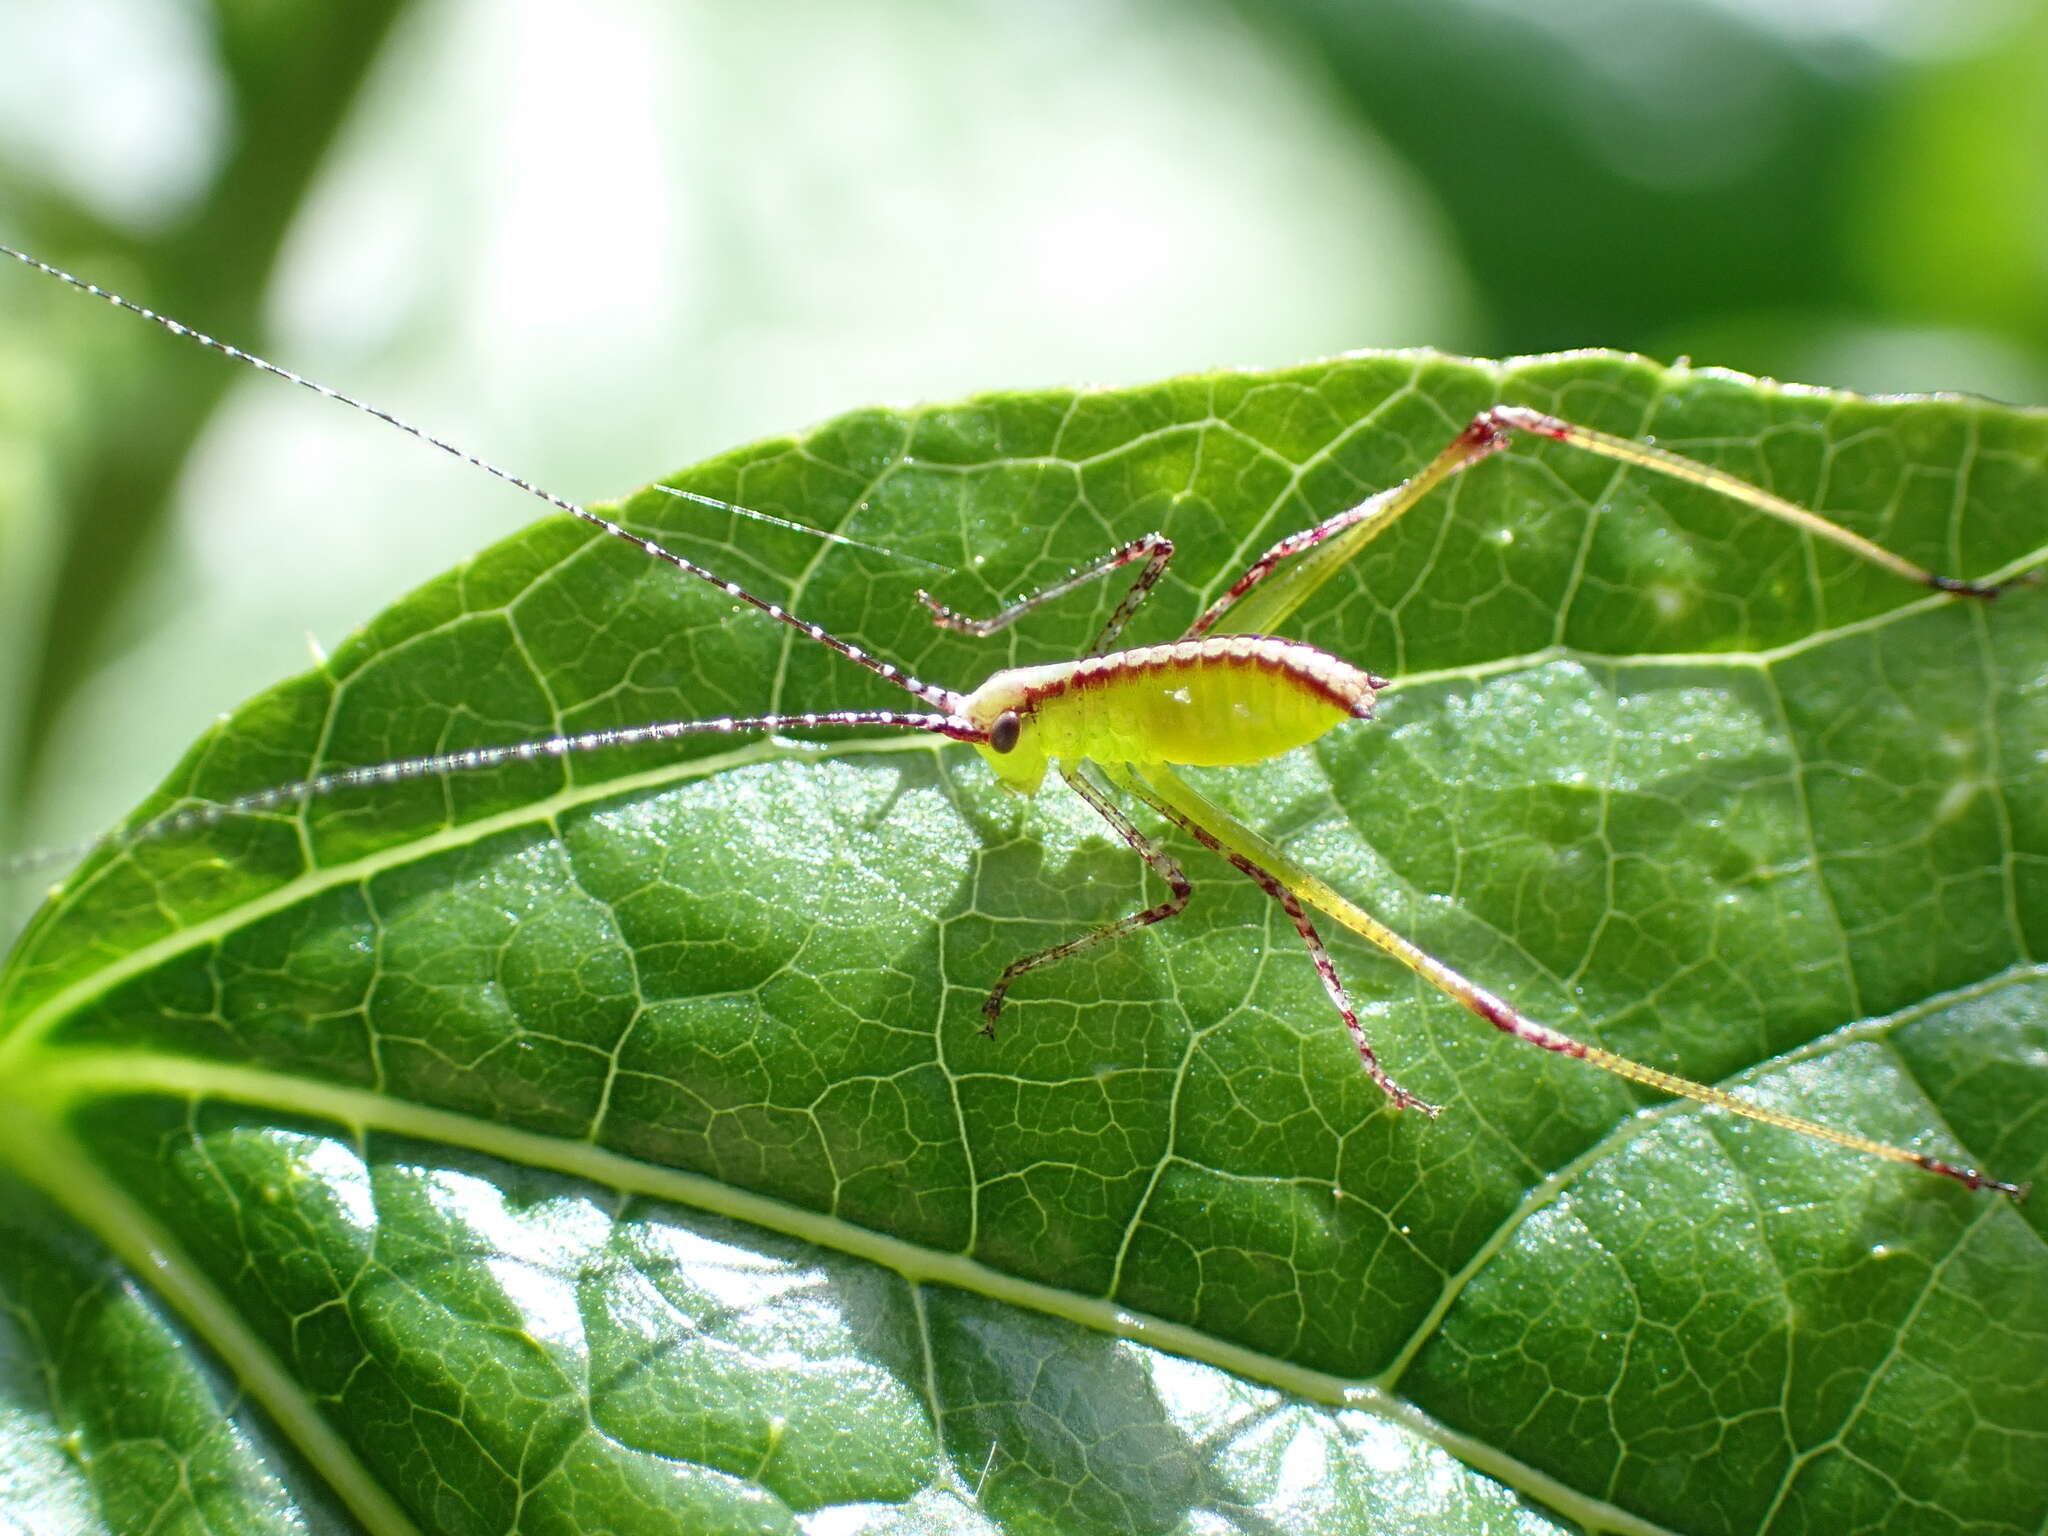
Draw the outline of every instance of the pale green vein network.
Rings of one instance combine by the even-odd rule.
[[[1646,1139],[1650,1130],[1692,1112],[1670,1104],[1625,1117],[1567,1161],[1552,1165],[1501,1222],[1462,1247],[1463,1263],[1447,1267],[1415,1326],[1368,1382],[1324,1372],[1234,1340],[1222,1332],[1122,1310],[1115,1303],[1016,1274],[961,1254],[943,1253],[836,1214],[836,1199],[823,1209],[747,1189],[743,1185],[620,1155],[595,1145],[488,1121],[471,1115],[283,1071],[219,1064],[163,1051],[125,1050],[59,1036],[65,1022],[182,956],[199,955],[325,894],[356,889],[369,899],[377,877],[431,868],[437,859],[477,847],[502,834],[534,829],[558,836],[576,812],[611,801],[774,763],[869,759],[886,754],[934,765],[929,779],[965,836],[985,837],[990,858],[1040,841],[1040,861],[1023,860],[1031,879],[1068,882],[1088,837],[1065,813],[1050,809],[1004,830],[979,821],[985,811],[961,785],[980,770],[954,773],[950,755],[941,765],[929,740],[857,740],[811,752],[765,742],[681,764],[671,764],[557,791],[529,804],[430,831],[371,856],[313,868],[311,834],[301,832],[309,871],[248,902],[138,948],[76,979],[16,1025],[0,1049],[0,1076],[10,1095],[48,1117],[113,1096],[154,1093],[311,1115],[354,1129],[392,1132],[584,1178],[604,1188],[644,1194],[751,1224],[877,1263],[914,1283],[947,1286],[1206,1362],[1311,1401],[1363,1409],[1409,1427],[1562,1512],[1597,1528],[1646,1531],[1666,1528],[1597,1495],[1598,1482],[1579,1487],[1555,1478],[1528,1461],[1430,1420],[1392,1396],[1476,1279],[1526,1231],[1535,1215],[1552,1207],[1590,1173]],[[1121,484],[1098,488],[1086,470],[1142,472],[1145,448],[1170,440],[1183,452],[1181,495],[1201,479],[1208,454],[1228,454],[1228,462],[1269,461],[1284,479],[1260,484],[1255,505],[1266,511],[1297,506],[1314,471],[1326,467],[1352,473],[1338,459],[1403,399],[1424,398],[1441,417],[1444,408],[1421,388],[1422,360],[1409,359],[1408,384],[1393,386],[1378,408],[1332,432],[1316,451],[1291,460],[1237,419],[1244,411],[1220,403],[1225,380],[1206,380],[1206,411],[1149,428],[1073,458],[1044,457],[1045,468],[1072,481],[1063,510],[1007,551],[1012,559],[1025,556],[1035,536],[1040,561],[1048,557],[1055,531],[1070,518],[1105,524],[1115,519]],[[1551,644],[1519,647],[1513,654],[1409,674],[1391,690],[1399,721],[1398,696],[1468,686],[1551,668],[1581,666],[1612,677],[1636,668],[1715,675],[1762,674],[1760,692],[1781,705],[1770,734],[1775,747],[1792,752],[1794,788],[1802,785],[1806,770],[1796,761],[1800,738],[1776,688],[1774,673],[1835,646],[1877,641],[1954,603],[1941,597],[1908,598],[1878,613],[1816,628],[1782,644],[1723,653],[1612,655],[1560,643],[1570,605],[1555,593]],[[1139,1234],[1154,1218],[1170,1170],[1183,1161],[1200,1169],[1199,1155],[1181,1151],[1195,1066],[1257,1004],[1267,974],[1301,969],[1288,932],[1269,907],[1261,907],[1264,941],[1256,947],[1255,974],[1235,1012],[1188,1030],[1171,1060],[1144,1065],[1163,1085],[1165,1127],[1157,1155],[1139,1169],[1144,1183],[1127,1210],[1109,1262],[1107,1295],[1120,1295]],[[970,1079],[998,1080],[1000,1056],[980,1067],[960,1056],[982,1042],[952,1040],[937,1022],[927,1022],[936,1049],[932,1059],[953,1097],[953,1130],[963,1155],[971,1210],[966,1253],[974,1253],[983,1234],[984,1200],[997,1180],[1015,1180],[1041,1204],[1045,1198],[1032,1180],[1066,1165],[1058,1158],[983,1167],[975,1122],[960,1093]],[[1801,1062],[1820,1059],[1871,1040],[1889,1040],[1907,1025],[1967,1002],[2022,992],[2045,978],[2037,960],[2028,960],[1880,1019],[1865,1020],[1784,1051],[1757,1056],[1734,1080],[1760,1079]],[[463,604],[441,622],[403,637],[401,647],[422,647],[493,611],[508,620],[516,654],[556,720],[589,698],[557,691],[548,663],[527,630],[525,613],[516,599],[496,606]],[[254,1339],[235,1341],[231,1304],[217,1295],[212,1302],[189,1298],[182,1308],[229,1360],[250,1363],[251,1386],[281,1420],[290,1419],[290,1404],[270,1401],[292,1387],[283,1375],[264,1378]],[[1030,462],[1031,455],[937,464],[905,456],[900,442],[897,453],[854,480],[849,519],[895,483],[971,478],[980,468]],[[1498,925],[1488,916],[1473,926],[1488,942],[1514,953],[1547,982],[1569,989],[1595,965],[1604,926],[1579,956],[1577,971],[1549,970],[1523,921]],[[2024,942],[2017,882],[2022,857],[2008,779],[2015,767],[1994,757],[1986,767],[2002,809],[2003,891],[2012,940]],[[887,954],[887,965],[905,969],[903,985],[914,983],[919,964],[938,965],[943,1012],[950,1017],[984,979],[962,972],[943,941],[929,955],[910,949]],[[86,1149],[66,1146],[76,1168],[45,1164],[38,1179],[94,1229],[110,1235],[120,1223],[103,1220],[111,1208],[101,1201],[96,1215],[81,1205],[83,1182],[66,1179],[70,1171],[90,1172]],[[1015,929],[1008,906],[990,906],[977,886],[963,903],[932,912],[931,928],[940,935],[960,930],[963,918],[992,927],[1000,942]],[[1206,598],[1277,529],[1249,522],[1237,532],[1238,548],[1191,569],[1214,575],[1179,591]],[[772,976],[829,990],[832,969],[844,965],[814,923],[792,953],[796,977]],[[831,704],[833,699],[784,700],[801,650],[784,634],[772,648],[771,692],[776,702]],[[788,581],[792,607],[806,611],[812,587],[829,587],[826,554],[818,550]],[[1594,517],[1578,532],[1566,589],[1575,593],[1588,578],[1596,524],[1615,519]],[[1420,568],[1427,574],[1445,557],[1448,517],[1434,527],[1403,525],[1403,535],[1430,552]],[[1605,490],[1583,497],[1569,489],[1546,459],[1541,472],[1564,502],[1599,508],[1613,493],[1620,477],[1608,472]],[[1817,875],[1827,855],[1816,840],[1817,817],[1801,789],[1796,821],[1808,837],[1804,865]],[[609,1075],[591,1135],[608,1126],[627,1038],[612,1040]],[[1065,417],[1050,434],[1056,446],[1086,434],[1090,399],[1068,400]],[[1784,1500],[1801,1468],[1827,1455],[1832,1441],[1796,1444],[1777,1498]],[[587,546],[564,549],[531,577],[537,587],[581,560]],[[620,938],[633,967],[628,985],[644,1007],[657,987],[638,966],[642,956]],[[350,682],[343,680],[329,701],[319,736],[323,759]],[[1152,967],[1169,1003],[1182,998],[1183,972],[1174,962]],[[877,1066],[871,1073],[855,1072],[828,1085],[826,1093],[856,1084],[890,1085],[893,1071]],[[1836,969],[1853,987],[1857,975],[1838,916],[1835,921]],[[1832,424],[1804,422],[1797,429],[1822,434],[1824,466],[1831,468],[1841,444],[1833,440]],[[1608,843],[1608,890],[1597,903],[1606,919],[1622,919],[1614,890],[1615,860]],[[1121,882],[1109,899],[1120,902],[1140,889],[1134,866],[1113,878]],[[572,857],[563,861],[570,879],[587,899],[597,900],[597,886],[582,884],[584,871]],[[1198,903],[1222,889],[1221,878],[1205,866],[1198,876]],[[1794,540],[1787,551],[1803,561],[1810,587],[1820,585],[1811,552]],[[1973,576],[2010,574],[2039,561],[2038,553],[2009,560],[2003,572],[1970,571]],[[1950,540],[1957,539],[1964,482],[1959,475],[1950,517]],[[1978,1213],[1974,1226],[2013,1223],[2010,1213],[1998,1208]],[[103,870],[67,894],[72,902],[89,902]],[[1365,969],[1361,951],[1353,946],[1338,957],[1347,974]],[[1600,837],[1618,806],[1611,792],[1600,799]],[[1641,418],[1647,423],[1670,386],[1661,378]],[[1389,886],[1425,900],[1428,890],[1403,877]],[[1347,811],[1368,846],[1374,842],[1369,818]],[[949,666],[928,671],[946,683],[972,682]],[[1982,444],[1972,420],[1970,463],[1982,467]],[[1070,919],[1059,908],[1043,922],[1048,934]],[[575,1044],[570,1034],[535,1033],[567,1049]],[[116,1245],[132,1263],[145,1259],[129,1240]],[[624,676],[612,686],[624,698],[639,682]],[[830,1180],[843,1186],[848,1174],[834,1161]],[[1339,806],[1335,785],[1326,785],[1324,804]],[[818,842],[811,855],[828,860],[832,845]],[[1462,510],[1466,491],[1461,484],[1450,515]],[[206,1286],[196,1268],[179,1280]],[[387,920],[373,904],[370,916],[380,929]],[[1630,520],[1655,520],[1655,512],[1635,511]],[[1996,751],[1997,735],[1988,719],[1983,726]],[[1614,390],[1610,380],[1593,379],[1595,390]],[[1340,1146],[1349,1128],[1330,1126]],[[848,465],[827,465],[842,482]],[[1316,402],[1337,416],[1341,402]],[[1866,1395],[1879,1379],[1875,1373],[1863,1382]],[[165,1237],[158,1248],[169,1253],[176,1240]],[[1094,865],[1100,842],[1082,865]],[[1377,654],[1354,659],[1386,664]],[[926,1320],[926,1352],[934,1349]],[[1458,891],[1440,893],[1457,905]],[[1011,658],[991,654],[990,666]],[[1407,631],[1396,630],[1397,652]],[[794,452],[810,455],[809,441]],[[1338,605],[1350,611],[1356,596]],[[1078,1074],[1068,1086],[1086,1086]],[[1744,1198],[1762,1198],[1746,1187]]]
[[[234,1361],[271,1412],[297,1428],[323,1468],[366,1504],[385,1511],[373,1528],[396,1533],[412,1530],[344,1449],[180,1250],[179,1242],[114,1189],[68,1137],[53,1130],[71,1102],[142,1093],[235,1103],[333,1122],[355,1135],[382,1132],[475,1151],[518,1165],[552,1169],[610,1189],[653,1197],[757,1226],[882,1265],[916,1286],[940,1283],[1208,1363],[1314,1402],[1367,1411],[1415,1430],[1515,1487],[1593,1528],[1656,1536],[1668,1529],[1559,1482],[1419,1414],[1391,1394],[1407,1365],[1454,1303],[1464,1283],[1485,1266],[1524,1222],[1557,1199],[1577,1178],[1671,1116],[1697,1113],[1696,1106],[1669,1102],[1633,1116],[1580,1158],[1548,1176],[1446,1285],[1423,1326],[1387,1370],[1370,1382],[1333,1377],[1095,1298],[1017,1278],[958,1254],[941,1253],[698,1175],[642,1163],[590,1145],[546,1137],[362,1090],[180,1057],[74,1050],[55,1054],[34,1076],[38,1122],[15,1124],[15,1134],[41,1127],[36,1157],[18,1159],[56,1199],[129,1251],[132,1235],[150,1234],[147,1248],[134,1250],[228,1360]],[[1897,1019],[1861,1022],[1772,1066],[1813,1059],[1857,1041],[1876,1038],[1959,999],[1940,999]],[[2037,967],[1970,989],[1974,999],[2029,980],[2048,979],[2048,969]],[[1798,1458],[1802,1467],[1824,1448],[1815,1446]]]
[[[413,1529],[346,1451],[170,1235],[115,1190],[69,1139],[50,1132],[70,1101],[144,1093],[235,1103],[333,1122],[357,1135],[382,1132],[479,1152],[517,1165],[551,1169],[609,1189],[654,1197],[754,1225],[878,1264],[917,1286],[939,1283],[1211,1364],[1311,1401],[1370,1412],[1415,1430],[1504,1481],[1594,1528],[1657,1536],[1667,1529],[1581,1492],[1435,1423],[1392,1397],[1380,1383],[1333,1378],[1169,1322],[1004,1273],[961,1255],[932,1252],[881,1233],[694,1174],[640,1163],[589,1145],[546,1137],[365,1091],[177,1057],[76,1051],[38,1075],[49,1117],[38,1145],[37,1181],[156,1277],[225,1357],[236,1364],[269,1410],[295,1429],[326,1472],[379,1513],[374,1528],[395,1533]],[[1556,1197],[1566,1182],[1563,1170],[1524,1206],[1523,1218]],[[1654,1113],[1624,1128],[1597,1151],[1604,1156],[1654,1123]]]
[[[0,1045],[0,1071],[8,1071],[14,1059],[90,999],[176,955],[202,948],[237,930],[321,892],[354,885],[377,874],[517,828],[550,826],[574,810],[648,790],[706,778],[756,763],[886,754],[933,755],[943,749],[927,737],[891,736],[802,749],[762,740],[725,753],[570,787],[509,812],[478,818],[344,864],[319,866],[263,898],[184,929],[171,938],[134,951],[97,971],[91,981],[59,993],[13,1025]],[[1933,597],[1765,652],[1632,657],[1585,653],[1555,644],[1529,654],[1476,665],[1411,674],[1394,680],[1386,695],[1449,683],[1485,681],[1558,662],[1579,662],[1608,669],[1693,667],[1769,670],[1774,664],[1852,636],[1870,635],[1951,600]],[[89,884],[65,895],[72,902],[90,890]]]

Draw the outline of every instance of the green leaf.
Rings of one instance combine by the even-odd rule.
[[[1007,960],[1157,899],[1126,849],[1069,796],[1007,799],[965,749],[880,736],[827,744],[700,742],[350,793],[99,854],[44,908],[3,981],[9,1514],[28,1523],[464,1531],[1444,1531],[1565,1522],[1626,1530],[2037,1530],[2048,1511],[2048,1276],[2039,1205],[2024,1208],[1779,1132],[1663,1104],[1491,1032],[1342,934],[1332,949],[1392,1070],[1447,1111],[1436,1124],[1384,1109],[1278,907],[1190,847],[1194,902],[1179,920],[1025,980],[995,1041],[979,1036],[979,1001]],[[1822,1119],[2026,1179],[2048,1170],[2048,609],[2028,590],[1989,605],[1928,595],[1712,497],[1554,447],[1517,448],[1421,506],[1297,616],[1298,634],[1396,679],[1380,717],[1268,768],[1202,775],[1204,789],[1409,935],[1551,1024]],[[939,595],[972,612],[1156,524],[1181,551],[1132,640],[1170,638],[1267,543],[1415,469],[1477,409],[1505,397],[1715,461],[1953,575],[2036,568],[2048,522],[2048,417],[1967,400],[1870,401],[1590,353],[1499,368],[1399,353],[1113,393],[1008,395],[908,413],[863,412],[693,471],[689,485],[957,567]],[[201,742],[145,814],[350,764],[654,718],[897,703],[880,682],[562,517],[542,522],[395,605],[315,672],[261,697]],[[931,573],[643,493],[624,518],[921,676],[968,688],[996,665],[1073,656],[1118,594],[1080,595],[987,643],[932,630],[912,596]]]

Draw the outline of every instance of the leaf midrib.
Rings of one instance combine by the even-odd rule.
[[[0,1120],[0,1159],[103,1243],[135,1276],[144,1277],[190,1328],[197,1332],[368,1530],[393,1536],[423,1536],[394,1495],[370,1470],[323,1411],[302,1390],[277,1355],[255,1335],[242,1314],[186,1252],[176,1235],[92,1160],[74,1136],[63,1105],[18,1095]]]
[[[172,1235],[110,1182],[65,1127],[68,1110],[85,1101],[145,1093],[238,1104],[331,1122],[358,1136],[381,1133],[474,1152],[520,1166],[546,1169],[608,1190],[672,1203],[760,1228],[885,1268],[913,1286],[940,1285],[1206,1364],[1308,1401],[1369,1413],[1428,1438],[1486,1473],[1586,1526],[1648,1536],[1676,1536],[1670,1529],[1592,1496],[1486,1443],[1468,1439],[1395,1396],[1383,1381],[1348,1378],[1302,1366],[1161,1318],[995,1269],[963,1254],[939,1252],[843,1219],[700,1175],[634,1159],[598,1146],[392,1098],[379,1092],[162,1053],[80,1049],[34,1075],[42,1089],[34,1115],[14,1120],[15,1133],[31,1128],[39,1165],[27,1171],[36,1184],[166,1294],[373,1529],[398,1533],[416,1530],[343,1442],[330,1431],[283,1366]],[[1657,1123],[1650,1115],[1632,1115],[1574,1164],[1578,1168],[1618,1149]]]
[[[944,1253],[701,1175],[637,1161],[588,1142],[516,1129],[356,1088],[172,1054],[51,1046],[49,1037],[70,1013],[166,960],[212,943],[315,894],[512,830],[544,824],[594,803],[769,763],[942,749],[930,738],[877,737],[805,749],[761,740],[725,753],[584,785],[313,872],[101,968],[39,1005],[0,1047],[0,1077],[10,1097],[33,1108],[27,1123],[48,1128],[32,1176],[129,1261],[164,1276],[167,1295],[214,1289],[204,1273],[137,1210],[134,1243],[105,1228],[106,1213],[65,1193],[105,1185],[104,1176],[63,1124],[68,1110],[88,1100],[138,1092],[242,1103],[473,1151],[734,1219],[878,1265],[911,1283],[943,1285],[1185,1356],[1306,1399],[1402,1422],[1479,1468],[1572,1517],[1606,1528],[1661,1533],[1657,1527],[1443,1427],[1390,1393],[1462,1291],[1530,1217],[1553,1202],[1588,1170],[1689,1105],[1667,1104],[1628,1116],[1583,1152],[1545,1177],[1455,1274],[1386,1370],[1365,1381],[1309,1369],[1181,1325],[998,1271],[962,1254]],[[1568,660],[1614,669],[1761,670],[1852,636],[1869,634],[1954,600],[1933,595],[1766,651],[1608,656],[1551,646],[1536,653],[1401,679],[1406,687],[1503,675]],[[2023,973],[2008,971],[1884,1020],[1863,1020],[1736,1074],[1734,1082],[1892,1031],[1926,1012],[2012,984]],[[255,1384],[274,1376],[278,1390],[297,1390],[258,1338],[218,1338],[203,1314],[234,1322],[225,1306],[184,1313]],[[267,1403],[283,1424],[297,1418]]]
[[[15,1136],[35,1130],[34,1180],[140,1271],[150,1273],[284,1426],[296,1427],[311,1409],[281,1367],[169,1234],[111,1185],[64,1125],[80,1103],[142,1093],[247,1105],[332,1122],[359,1136],[375,1132],[458,1148],[745,1223],[886,1268],[912,1285],[942,1285],[1192,1359],[1307,1400],[1374,1414],[1427,1437],[1461,1459],[1587,1526],[1657,1536],[1669,1531],[1438,1423],[1395,1395],[1397,1382],[1462,1292],[1521,1227],[1586,1173],[1675,1116],[1700,1114],[1695,1105],[1674,1100],[1637,1111],[1535,1185],[1453,1276],[1387,1368],[1370,1379],[1349,1378],[1299,1365],[1181,1324],[998,1270],[961,1253],[946,1253],[700,1174],[644,1162],[582,1141],[530,1131],[357,1088],[183,1056],[96,1048],[51,1051],[40,1069],[14,1082],[12,1096],[32,1111],[12,1121]],[[1731,1085],[1892,1034],[1923,1016],[2048,975],[2048,964],[2017,967],[1879,1019],[1860,1020],[1736,1074]],[[325,1446],[300,1444],[350,1495],[367,1489],[380,1504],[385,1498],[340,1442]],[[392,1503],[396,1523],[371,1522],[380,1530],[412,1531]],[[108,1200],[124,1209],[121,1221],[108,1221]],[[356,1469],[337,1468],[336,1455]]]

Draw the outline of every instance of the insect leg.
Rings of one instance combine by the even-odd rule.
[[[1990,1189],[2023,1200],[2029,1187],[1994,1179],[1977,1170],[1785,1113],[1718,1088],[1651,1067],[1582,1041],[1537,1022],[1396,933],[1211,802],[1164,765],[1147,764],[1142,782],[1128,786],[1210,845],[1258,861],[1292,892],[1370,941],[1434,987],[1504,1033],[1544,1049],[1580,1059],[1625,1079],[1750,1119],[1953,1179],[1973,1190]]]
[[[1416,1109],[1433,1119],[1440,1113],[1440,1106],[1424,1101],[1398,1084],[1378,1061],[1351,1000],[1316,929],[1293,891],[1271,872],[1212,833],[1206,825],[1150,792],[1150,786],[1134,775],[1119,782],[1212,851],[1220,855],[1256,883],[1283,908],[1305,944],[1326,991],[1349,1030],[1365,1070],[1398,1109]]]
[[[1082,952],[1178,914],[1188,903],[1191,887],[1179,863],[1136,827],[1112,800],[1078,770],[1061,763],[1060,772],[1072,789],[1097,812],[1171,889],[1168,898],[1154,906],[1105,925],[1079,937],[1024,956],[1008,964],[983,1003],[985,1021],[980,1032],[993,1039],[1009,988],[1026,972]]]
[[[1480,429],[1483,422],[1502,432],[1524,431],[1715,491],[1831,542],[1904,579],[1935,590],[1991,600],[2011,585],[2033,584],[2039,577],[2033,573],[2008,583],[1980,583],[1936,574],[1815,513],[1728,472],[1647,443],[1583,427],[1528,408],[1501,405],[1475,419],[1468,432]]]
[[[1145,562],[1131,587],[1098,635],[1087,655],[1104,655],[1167,568],[1175,546],[1162,533],[1154,532],[1134,540],[1100,559],[982,619],[966,619],[921,590],[916,594],[931,612],[935,625],[981,637],[991,635],[1040,607],[1139,559]]]
[[[1935,574],[1828,519],[1730,473],[1653,445],[1588,428],[1525,407],[1501,404],[1479,413],[1428,465],[1407,480],[1313,526],[1282,539],[1261,555],[1185,633],[1189,639],[1211,631],[1229,613],[1236,633],[1270,633],[1359,550],[1444,481],[1505,448],[1516,431],[1526,432],[1717,492],[1840,547],[1908,581],[1943,592],[1989,600],[2010,586],[2038,582],[2038,572],[2002,584],[1981,583]]]
[[[1480,429],[1480,417],[1451,440],[1428,465],[1406,480],[1312,526],[1285,537],[1268,549],[1189,627],[1183,638],[1195,638],[1212,631],[1228,613],[1233,618],[1229,632],[1270,634],[1363,547],[1446,480],[1506,447],[1509,435],[1495,428]]]

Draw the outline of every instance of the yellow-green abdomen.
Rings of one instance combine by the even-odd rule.
[[[985,725],[1007,710],[1018,714],[1021,724],[1017,755],[1028,759],[1217,766],[1261,762],[1313,741],[1346,719],[1369,717],[1379,679],[1303,643],[1268,637],[1224,636],[1115,653],[1074,663],[1017,669],[995,675],[968,699],[968,715]]]

